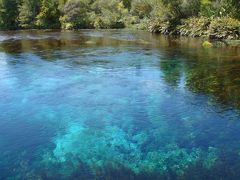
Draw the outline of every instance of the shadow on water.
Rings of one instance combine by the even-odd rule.
[[[1,158],[0,178],[31,179],[185,179],[236,179],[240,177],[240,140],[239,136],[240,120],[239,110],[240,106],[240,47],[231,47],[221,46],[210,49],[201,48],[202,39],[178,38],[159,36],[139,31],[116,30],[104,31],[85,30],[76,32],[32,31],[0,32],[0,39],[0,107],[3,112],[0,116],[0,151],[4,152]],[[17,152],[23,152],[19,156]]]

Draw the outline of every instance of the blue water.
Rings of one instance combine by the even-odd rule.
[[[218,48],[207,50],[195,45],[198,41],[193,40],[193,44],[190,48],[188,40],[179,40],[177,44],[174,39],[170,40],[143,32],[119,31],[102,32],[98,31],[64,32],[26,32],[5,32],[1,34],[0,57],[0,179],[237,179],[240,175],[240,116],[239,112],[240,98],[240,53],[238,47],[225,49],[225,54],[221,54],[224,49]]]

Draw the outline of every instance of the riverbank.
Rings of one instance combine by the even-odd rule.
[[[197,38],[195,37],[202,38],[205,40],[215,41],[224,41],[228,43],[226,44],[233,45],[239,45],[240,35],[240,21],[229,17],[218,17],[214,18],[202,17],[192,17],[187,19],[183,19],[175,24],[169,21],[162,21],[158,19],[153,20],[151,19],[147,19],[136,22],[132,22],[132,24],[127,23],[123,23],[123,26],[119,27],[107,27],[105,28],[89,27],[86,29],[122,29],[139,30],[143,30],[148,31],[152,33],[167,35],[181,36],[190,37]],[[20,29],[21,30],[74,30],[79,30],[83,28],[74,28],[70,25],[66,26],[62,26],[61,28],[48,29],[42,28],[38,28],[34,29],[30,28]]]
[[[175,1],[167,0],[63,0],[44,0],[29,2],[29,0],[17,0],[9,1],[5,0],[0,3],[0,30],[7,29],[15,30],[18,29],[30,29],[34,28],[39,29],[109,29],[134,28],[167,35],[174,35],[196,37],[202,37],[210,39],[225,40],[240,40],[240,17],[239,13],[240,5],[238,0],[233,0],[229,1],[225,0],[179,0]]]
[[[158,39],[161,38],[172,39],[170,40],[175,39],[174,43],[180,44],[186,47],[202,47],[206,48],[225,47],[240,47],[240,40],[236,39],[209,39],[208,37],[204,36],[197,36],[183,35],[170,33],[166,33],[152,32],[147,29],[143,30],[144,29],[139,29],[135,27],[131,27],[133,28],[110,29],[32,29],[10,30],[5,30],[0,31],[2,33],[0,36],[0,40],[4,41],[10,39],[14,40],[15,39],[19,37],[13,37],[12,34],[17,33],[19,33],[24,36],[24,35],[29,33],[33,35],[34,36],[39,34],[40,33],[44,33],[67,32],[69,33],[74,32],[78,32],[81,34],[89,31],[96,32],[100,32],[104,33],[115,32],[121,31],[122,32],[134,31],[135,33],[139,33],[143,32],[149,35]],[[137,40],[132,40],[130,36],[130,40],[126,35],[126,42],[132,42],[132,41],[136,42],[140,44],[148,44],[150,43],[145,37]],[[4,37],[6,38],[1,39],[1,36],[9,36],[9,38]],[[118,32],[114,38],[118,39]],[[97,33],[93,36],[98,36],[99,34]],[[159,43],[155,42],[155,45]],[[92,42],[87,42],[88,44]]]
[[[201,37],[206,38],[212,40],[239,40],[240,38],[240,21],[236,19],[233,19],[228,17],[216,18],[198,17],[194,17],[192,18],[181,20],[181,22],[177,25],[173,25],[169,22],[154,21],[150,22],[148,28],[147,26],[147,30],[154,33],[158,33],[170,35],[176,35],[194,37]]]

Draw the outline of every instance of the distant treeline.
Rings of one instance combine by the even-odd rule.
[[[173,33],[185,35],[202,36],[200,31],[209,30],[213,20],[215,20],[215,23],[230,26],[231,31],[238,31],[240,14],[240,0],[0,0],[0,27],[2,30],[7,29],[31,29],[35,28],[42,29],[69,29],[92,28],[116,28],[133,27],[141,29],[147,29],[153,32],[158,32],[168,34]],[[192,32],[193,28],[199,29],[198,32]]]

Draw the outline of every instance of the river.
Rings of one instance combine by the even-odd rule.
[[[236,179],[240,177],[240,47],[217,45],[213,48],[207,49],[201,47],[202,39],[196,39],[168,37],[157,35],[142,31],[114,30],[48,31],[12,31],[0,32],[0,179],[145,179]]]

